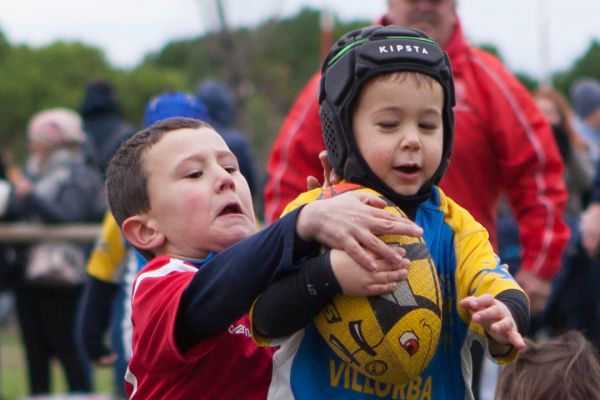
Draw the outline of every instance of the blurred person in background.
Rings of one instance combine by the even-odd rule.
[[[575,81],[570,88],[570,94],[571,100],[575,114],[574,122],[576,127],[590,146],[594,161],[600,160],[600,81],[592,78],[584,77]]]
[[[571,230],[571,236],[564,254],[560,271],[554,279],[551,298],[545,310],[532,316],[532,334],[542,328],[547,327],[553,336],[571,329],[582,331],[595,346],[600,346],[600,319],[598,315],[600,296],[598,292],[600,272],[589,257],[582,245],[582,237],[579,228],[579,222],[584,202],[591,190],[594,168],[589,145],[575,128],[571,109],[565,97],[555,89],[542,87],[533,94],[536,102],[551,124],[555,139],[565,166],[564,176],[569,195],[564,217]]]
[[[532,312],[541,311],[545,306],[551,292],[551,280],[560,268],[561,257],[569,236],[569,229],[562,219],[567,196],[563,175],[563,165],[549,125],[528,91],[494,56],[473,47],[466,41],[457,11],[457,0],[387,0],[387,12],[375,23],[384,25],[395,24],[421,30],[437,41],[449,54],[455,79],[456,105],[454,109],[456,131],[452,159],[446,174],[440,185],[447,195],[469,211],[489,231],[491,242],[496,245],[496,220],[501,194],[505,194],[516,217],[519,229],[519,238],[523,251],[521,268],[515,277],[530,298]],[[317,95],[321,76],[317,73],[308,82],[285,119],[272,148],[267,165],[268,179],[265,191],[265,221],[271,222],[278,218],[284,207],[306,188],[307,176],[322,176],[322,169],[318,154],[324,148],[318,111]],[[482,360],[478,354],[474,360]],[[472,190],[474,182],[478,189]]]
[[[51,390],[51,361],[56,357],[62,366],[70,393],[89,393],[92,388],[89,367],[76,343],[75,334],[75,322],[78,303],[83,283],[85,262],[88,250],[86,245],[74,240],[62,240],[49,238],[34,243],[27,249],[27,259],[21,280],[16,289],[17,315],[26,356],[30,394],[35,395],[49,394]],[[39,112],[30,119],[27,129],[29,148],[29,156],[23,175],[13,180],[17,203],[18,214],[27,221],[51,224],[98,222],[106,210],[106,201],[103,191],[103,183],[100,173],[86,164],[82,146],[85,140],[81,117],[75,111],[64,108],[54,108]]]
[[[600,82],[595,79],[585,77],[579,79],[571,86],[570,93],[573,106],[577,114],[576,122],[593,150],[595,164],[595,173],[588,205],[581,217],[580,226],[582,238],[582,244],[589,256],[593,258],[595,268],[591,271],[593,275],[588,277],[590,284],[594,284],[597,293],[600,280],[600,259],[598,255],[598,249],[600,245],[600,131]],[[600,306],[597,301],[594,311],[595,317],[594,322],[600,321]],[[596,346],[600,349],[600,339],[596,339]]]
[[[114,395],[118,398],[126,398],[124,378],[131,353],[132,332],[130,303],[133,280],[138,271],[147,262],[140,253],[127,243],[111,213],[107,212],[104,219],[102,233],[97,242],[88,261],[86,269],[88,275],[81,305],[81,318],[78,331],[87,356],[98,367],[114,367]],[[202,101],[194,95],[183,92],[166,92],[152,97],[147,103],[143,114],[143,129],[156,122],[171,117],[187,117],[209,122],[210,118]],[[110,344],[105,341],[110,335]]]
[[[106,166],[121,143],[134,133],[134,126],[124,119],[116,97],[115,89],[110,82],[103,80],[94,80],[89,83],[85,90],[84,97],[80,106],[80,112],[82,117],[87,138],[85,146],[86,156],[91,164],[96,165],[104,176]]]

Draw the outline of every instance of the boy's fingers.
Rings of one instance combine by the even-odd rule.
[[[473,311],[477,311],[490,306],[494,304],[494,297],[488,294],[485,294],[477,297],[473,296],[468,296],[463,299],[458,303],[463,307],[468,308]]]
[[[509,332],[508,338],[510,343],[516,348],[520,350],[524,348],[525,348],[525,344],[524,340],[522,336],[518,331],[514,330],[515,331]]]
[[[392,265],[395,264],[401,265],[405,259],[393,248],[389,246],[376,236],[372,235],[374,234],[367,233],[366,237],[361,241],[365,249],[370,251],[375,256],[383,259]]]
[[[511,320],[507,319],[503,319],[501,320],[496,322],[490,325],[490,330],[496,333],[508,332],[515,327],[513,325]]]
[[[486,307],[474,313],[472,317],[473,321],[480,323],[484,323],[494,321],[502,321],[504,317],[501,310],[497,307]]]
[[[342,246],[349,256],[358,264],[362,267],[368,270],[375,270],[379,267],[374,257],[368,252],[357,242],[352,241]]]
[[[306,182],[307,180],[307,190],[311,190],[316,189],[321,187],[321,185],[317,178],[313,176],[308,176]]]
[[[376,279],[377,283],[387,284],[388,283],[393,283],[397,282],[406,278],[407,274],[407,270],[398,270],[394,271],[377,272]]]
[[[400,254],[396,252],[401,258],[395,258],[391,262],[387,260],[381,258],[377,259],[377,271],[396,271],[403,270],[407,272],[408,269],[411,265],[411,261]]]
[[[373,284],[368,286],[368,291],[371,293],[368,295],[379,295],[393,292],[397,287],[397,283],[393,282],[394,283],[380,284]]]
[[[359,192],[350,192],[349,195],[355,196],[363,203],[367,205],[375,208],[382,209],[387,205],[387,202],[382,198],[375,195],[371,193]],[[390,213],[385,212],[389,215]]]

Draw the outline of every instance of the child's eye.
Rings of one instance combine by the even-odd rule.
[[[224,168],[227,172],[231,174],[237,171],[237,168],[234,166],[225,166]]]
[[[376,124],[381,128],[385,130],[393,129],[397,127],[399,122],[391,120],[386,120],[388,121],[381,121]]]
[[[431,130],[429,131],[435,130],[439,127],[438,126],[436,123],[422,122],[418,124],[420,128],[426,130]]]
[[[201,171],[193,171],[193,172],[186,174],[185,178],[194,179],[200,178],[203,174],[203,172]]]

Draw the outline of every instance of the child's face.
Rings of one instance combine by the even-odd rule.
[[[148,191],[151,209],[147,214],[148,219],[165,238],[164,249],[160,249],[157,254],[166,254],[187,259],[200,259],[205,257],[209,251],[219,252],[237,242],[255,233],[256,225],[250,191],[247,182],[240,172],[236,159],[220,135],[210,128],[182,129],[169,132],[147,151],[143,158],[144,167],[148,177]]]
[[[422,80],[418,81],[413,77],[409,76],[402,78],[384,78],[366,84],[361,91],[353,117],[353,130],[359,151],[373,172],[398,194],[408,196],[416,194],[421,187],[434,173],[440,164],[443,150],[443,122],[442,118],[443,100],[443,89],[436,80],[432,85]]]

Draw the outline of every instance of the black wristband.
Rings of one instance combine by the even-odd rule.
[[[525,295],[521,292],[517,290],[511,289],[498,294],[496,299],[504,303],[510,311],[516,324],[518,330],[521,335],[526,335],[529,329],[530,321],[530,316],[529,303]]]
[[[271,285],[260,297],[254,305],[252,318],[255,330],[263,336],[269,338],[274,338],[287,336],[307,326],[321,310],[341,289],[333,273],[330,260],[330,252],[326,251],[318,256],[305,261],[297,272],[292,273]]]

